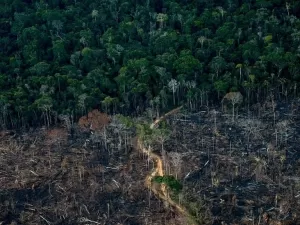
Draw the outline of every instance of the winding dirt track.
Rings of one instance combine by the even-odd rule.
[[[189,214],[188,210],[187,210],[182,206],[181,206],[170,198],[167,193],[166,186],[163,184],[156,186],[152,185],[152,179],[156,176],[164,176],[163,163],[163,162],[160,156],[154,153],[149,149],[146,149],[143,144],[139,137],[138,136],[137,141],[138,149],[143,153],[149,156],[149,158],[155,162],[155,167],[152,173],[151,173],[147,176],[145,181],[145,185],[152,190],[152,192],[162,200],[166,202],[171,206],[175,208],[178,212],[191,220],[189,224],[196,225],[198,224],[193,220],[193,216]],[[181,106],[177,108],[170,111],[163,116],[155,120],[150,126],[151,129],[154,129],[157,124],[163,120],[168,116],[176,113],[183,107]]]

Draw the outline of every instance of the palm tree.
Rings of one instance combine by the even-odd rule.
[[[201,48],[203,48],[204,42],[208,39],[206,37],[202,36],[197,39],[197,41],[201,44]]]

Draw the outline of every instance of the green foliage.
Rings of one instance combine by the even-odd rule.
[[[268,43],[272,42],[273,37],[271,36],[273,35],[268,35],[264,37],[264,40],[267,44]]]
[[[135,124],[134,122],[130,117],[119,114],[117,115],[116,116],[121,123],[125,125],[126,128],[133,128]]]
[[[195,73],[193,72],[199,71],[202,67],[202,65],[198,59],[197,59],[192,55],[190,50],[182,50],[178,59],[174,61],[174,66],[172,67],[176,70],[177,74],[181,74],[192,75]]]
[[[226,82],[222,80],[218,80],[214,82],[214,86],[217,91],[223,93],[223,94],[226,93],[229,87],[229,84]]]
[[[53,102],[51,97],[47,95],[43,95],[35,101],[34,104],[39,110],[45,111],[50,110],[50,109],[53,105]]]
[[[65,1],[39,1],[35,4],[24,1],[13,1],[0,9],[0,81],[1,95],[8,103],[1,121],[7,124],[0,127],[40,125],[38,120],[45,113],[38,108],[42,105],[52,105],[47,108],[49,117],[68,111],[78,117],[82,115],[82,106],[87,109],[98,107],[111,113],[141,113],[148,108],[154,108],[158,113],[175,104],[188,102],[191,108],[197,109],[206,101],[220,100],[212,96],[232,90],[245,91],[249,97],[260,91],[260,101],[269,95],[269,90],[292,97],[299,92],[293,89],[300,82],[299,71],[300,66],[299,55],[300,33],[299,4],[295,1],[284,2],[279,0],[273,1],[262,0],[252,1],[219,2],[215,5],[212,1],[164,1],[163,10],[156,4],[130,0],[104,1]],[[174,93],[167,91],[170,80],[175,80],[179,83]],[[47,92],[41,93],[41,87],[47,87]],[[193,87],[186,85],[189,81],[194,83]],[[48,122],[55,121],[48,117]],[[251,74],[256,74],[253,80]]]
[[[30,68],[30,71],[34,74],[39,75],[37,76],[45,75],[46,75],[46,74],[50,68],[50,65],[48,63],[44,62],[40,62],[34,65],[34,66]]]
[[[143,140],[143,137],[150,136],[152,133],[152,129],[151,129],[149,124],[145,123],[136,123],[137,135],[139,135]]]
[[[155,176],[152,180],[152,182],[155,182],[161,184],[166,184],[169,189],[176,193],[178,193],[182,190],[183,186],[182,185],[174,176],[166,175],[164,176]]]

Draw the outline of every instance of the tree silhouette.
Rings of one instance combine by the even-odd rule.
[[[234,123],[235,113],[235,107],[237,104],[241,104],[243,101],[243,97],[240,92],[230,92],[228,93],[223,97],[222,104],[226,103],[226,101],[230,101],[230,102],[232,106],[232,120]]]

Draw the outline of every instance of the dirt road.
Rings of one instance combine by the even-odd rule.
[[[178,212],[186,217],[190,220],[190,224],[193,225],[197,225],[197,224],[194,220],[192,215],[189,214],[188,210],[187,210],[169,197],[167,191],[166,186],[163,184],[156,186],[152,185],[152,179],[156,176],[164,176],[163,163],[163,162],[160,156],[154,153],[149,149],[145,148],[139,137],[137,140],[138,149],[149,156],[149,158],[155,162],[155,167],[151,173],[146,177],[145,181],[145,185],[152,190],[152,192],[162,200],[167,202],[170,206],[174,207]],[[150,126],[151,129],[155,129],[156,125],[157,125],[168,116],[177,113],[182,107],[182,106],[177,108],[170,111],[163,116],[155,120]]]

